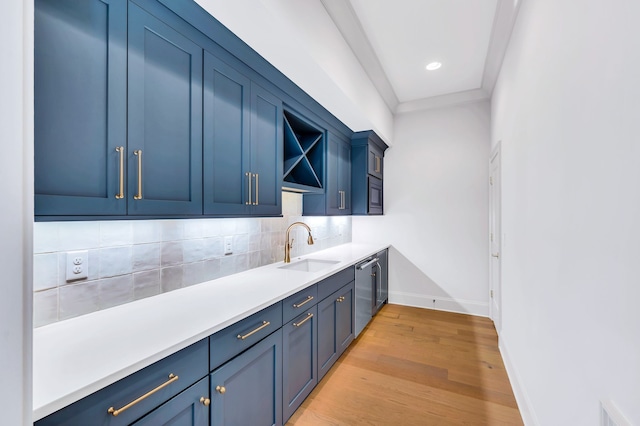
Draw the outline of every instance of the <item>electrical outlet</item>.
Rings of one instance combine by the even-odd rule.
[[[233,252],[232,248],[233,236],[225,236],[224,239],[224,255],[231,255]]]
[[[88,251],[75,251],[73,252],[67,252],[66,267],[66,281],[73,281],[88,278]]]

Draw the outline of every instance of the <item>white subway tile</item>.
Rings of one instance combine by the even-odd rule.
[[[100,309],[99,285],[99,281],[92,281],[78,284],[67,285],[59,288],[59,319],[62,320],[94,312]]]
[[[249,248],[249,234],[239,234],[234,236],[233,241],[233,252],[237,254],[243,253],[247,253]]]
[[[58,283],[58,257],[57,253],[48,253],[46,254],[37,254],[34,256],[33,271],[33,281],[34,291],[38,291],[57,287]]]
[[[204,239],[203,244],[203,259],[211,259],[223,256],[224,250],[223,245],[223,241],[222,237],[213,237]]]
[[[134,272],[145,271],[153,269],[158,269],[160,266],[160,251],[161,243],[152,243],[150,244],[141,244],[132,246],[132,269]]]
[[[131,221],[104,221],[99,222],[100,232],[100,247],[110,247],[127,245],[131,245],[133,242],[133,230]]]
[[[161,288],[162,292],[166,292],[177,289],[182,288],[183,284],[183,266],[181,265],[161,269]]]
[[[69,251],[89,249],[99,247],[100,237],[100,233],[99,222],[89,222],[79,221],[77,222],[60,222],[59,225],[60,251]]]
[[[163,242],[161,248],[161,265],[164,266],[178,265],[183,263],[183,241],[173,241],[171,242]]]
[[[204,261],[203,272],[203,281],[207,281],[216,279],[221,276],[220,267],[220,259],[212,259]]]
[[[184,239],[199,239],[203,238],[204,220],[198,219],[189,219],[184,221]]]
[[[133,276],[130,274],[127,275],[109,278],[99,280],[100,308],[104,309],[133,301],[134,299]]]
[[[58,321],[58,288],[48,290],[34,293],[33,305],[34,315],[34,327],[38,327]]]
[[[161,241],[161,222],[156,220],[142,220],[138,221],[134,221],[132,226],[133,232],[133,240],[134,244],[152,243]]]
[[[59,227],[57,222],[35,222],[33,227],[34,253],[41,253],[54,252],[59,250],[60,243],[59,236]]]
[[[201,239],[194,239],[190,240],[185,240],[183,243],[183,259],[184,263],[189,263],[201,261],[205,259],[205,240]]]
[[[204,262],[197,262],[183,265],[183,284],[185,287],[188,286],[201,283],[204,281]]]
[[[160,272],[159,268],[154,270],[141,272],[133,274],[134,284],[134,299],[140,299],[156,295],[161,293],[160,280]]]
[[[99,274],[100,278],[112,277],[120,275],[129,274],[132,272],[132,250],[131,246],[122,246],[124,247],[105,248],[99,250],[100,261]]]
[[[179,220],[165,220],[161,222],[161,227],[162,231],[161,235],[162,241],[173,241],[182,240],[184,237],[184,225],[183,221]]]

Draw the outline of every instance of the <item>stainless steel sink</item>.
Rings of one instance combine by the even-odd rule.
[[[292,263],[286,264],[277,268],[284,269],[301,271],[308,272],[315,272],[320,271],[340,262],[335,260],[313,259],[305,259]]]

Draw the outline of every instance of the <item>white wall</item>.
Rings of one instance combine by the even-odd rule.
[[[338,30],[319,0],[292,1],[288,0],[244,0],[238,1],[216,0],[196,0],[201,6],[244,41],[350,128],[355,131],[373,129],[388,142],[393,141],[393,115]]]
[[[0,211],[0,270],[2,274],[0,281],[0,364],[2,368],[2,379],[0,383],[0,398],[2,410],[2,424],[13,425],[25,425],[31,422],[31,274],[32,257],[31,232],[33,198],[32,169],[32,102],[25,102],[24,99],[32,99],[32,23],[33,15],[31,2],[19,0],[4,1],[0,18],[0,39],[4,40],[0,68],[0,181],[2,185],[2,207]]]
[[[528,425],[598,425],[598,399],[610,398],[634,424],[640,424],[640,251],[640,29],[637,24],[640,3],[636,1],[585,0],[579,3],[553,0],[524,1],[494,94],[492,105],[492,143],[502,140],[503,212],[503,325],[500,342]]]
[[[384,188],[385,215],[381,217],[353,217],[353,240],[392,243],[390,275],[390,302],[483,315],[488,315],[488,177],[490,149],[490,107],[488,101],[472,104],[401,114],[395,118],[395,144],[385,153]]]

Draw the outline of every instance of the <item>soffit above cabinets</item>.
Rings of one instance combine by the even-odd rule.
[[[397,112],[408,111],[432,106],[489,98],[491,94],[508,42],[518,8],[518,0],[320,0],[391,110]],[[426,71],[425,66],[433,61],[442,62],[442,67],[435,71]]]

